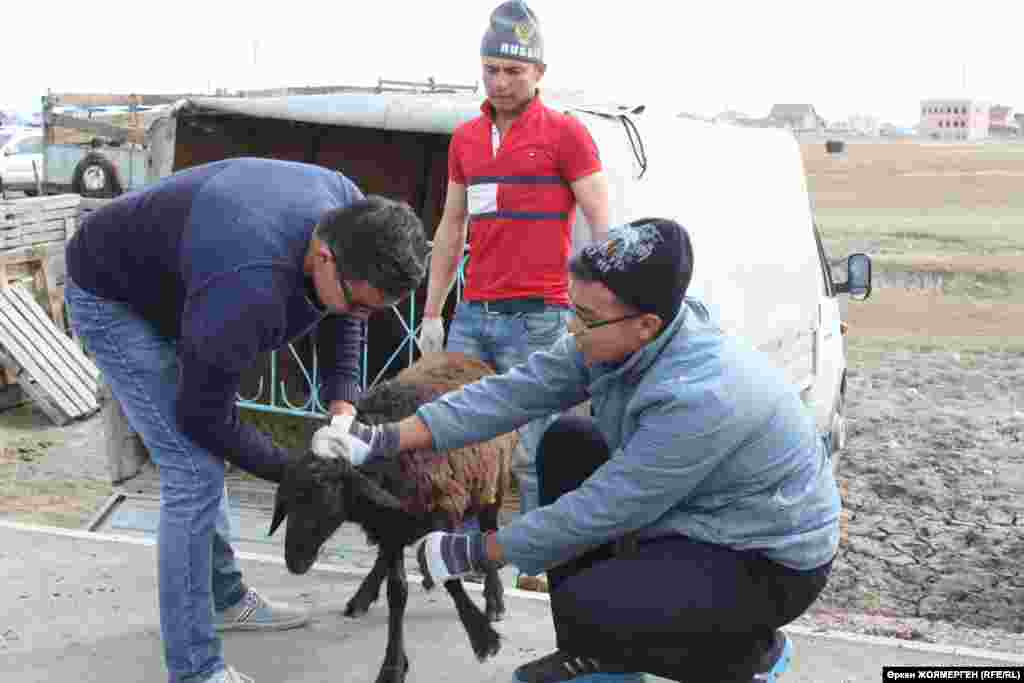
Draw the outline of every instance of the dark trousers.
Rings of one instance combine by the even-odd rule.
[[[574,654],[594,657],[630,671],[643,671],[675,680],[751,681],[753,674],[771,665],[766,661],[775,629],[794,620],[814,602],[825,586],[832,563],[810,571],[791,570],[752,551],[740,551],[679,536],[640,542],[634,551],[617,553],[612,542],[548,571],[552,611],[558,647]],[[562,495],[577,488],[610,457],[608,446],[591,418],[566,415],[551,425],[540,441],[537,458],[541,506],[551,504]]]

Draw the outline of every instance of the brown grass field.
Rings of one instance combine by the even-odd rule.
[[[946,336],[954,347],[1024,348],[1024,144],[951,145],[900,143],[853,143],[844,155],[827,155],[822,144],[802,146],[809,189],[828,253],[836,261],[857,250],[870,254],[874,262],[877,288],[869,302],[850,304],[848,315],[853,337],[933,346]],[[909,273],[932,275],[932,280],[942,279],[941,285],[928,288],[885,287],[886,281],[905,282]]]

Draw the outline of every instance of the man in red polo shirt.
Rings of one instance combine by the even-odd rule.
[[[443,215],[434,237],[430,277],[419,344],[424,353],[441,350],[445,337],[440,313],[454,281],[469,233],[470,255],[465,291],[450,326],[447,349],[480,358],[502,372],[526,360],[532,351],[549,348],[566,330],[569,307],[567,269],[576,204],[580,206],[596,242],[605,239],[608,220],[608,189],[596,145],[584,126],[576,119],[542,104],[537,86],[546,69],[539,23],[534,13],[520,0],[501,3],[493,12],[481,45],[483,80],[487,95],[480,116],[457,128],[449,147],[449,179]],[[536,445],[554,416],[520,428],[521,448],[514,465],[520,489],[521,510],[525,512],[537,506],[537,484],[534,464]]]

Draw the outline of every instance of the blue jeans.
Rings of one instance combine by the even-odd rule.
[[[727,547],[676,535],[642,540],[633,551],[618,552],[610,542],[548,570],[551,607],[558,649],[614,663],[628,670],[647,672],[676,681],[751,681],[755,673],[765,670],[763,660],[771,653],[775,629],[793,621],[815,602],[827,584],[832,562],[811,570],[793,570],[768,559],[755,550],[737,551]],[[611,457],[607,441],[592,418],[569,415],[561,417],[547,431],[539,447],[538,464],[541,503],[546,506],[578,488]],[[604,680],[638,680],[625,674]]]
[[[159,472],[161,493],[158,538],[158,583],[161,632],[170,683],[191,683],[201,681],[224,667],[221,640],[214,631],[213,612],[237,603],[247,591],[229,542],[231,531],[224,477],[225,461],[198,446],[179,430],[175,410],[179,370],[175,341],[159,336],[153,326],[125,304],[97,297],[67,279],[65,297],[72,328],[85,345],[122,408],[133,430],[140,436]]]
[[[480,306],[463,302],[458,305],[449,330],[446,351],[460,352],[487,362],[500,374],[526,361],[531,352],[549,349],[567,330],[568,308],[548,304],[542,312],[511,314],[488,313]],[[520,511],[524,513],[538,507],[538,488],[535,462],[537,447],[544,432],[559,414],[534,420],[519,429],[520,443],[514,458],[513,469],[517,477],[520,493]]]

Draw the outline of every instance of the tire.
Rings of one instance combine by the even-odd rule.
[[[36,197],[39,193],[35,190],[29,190],[27,189],[22,191],[24,193],[26,197]]]
[[[98,198],[113,198],[123,193],[124,189],[117,169],[109,160],[99,153],[91,152],[84,157],[75,168],[72,179],[72,191],[85,197]]]

